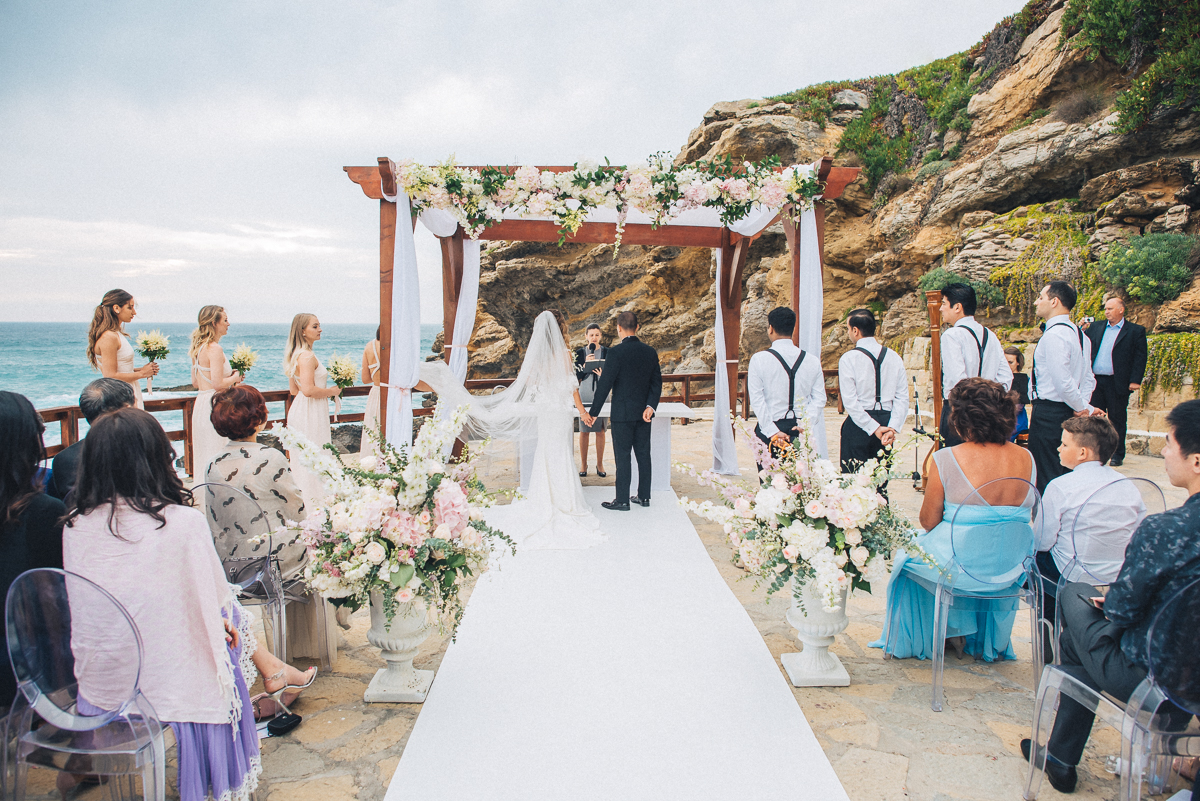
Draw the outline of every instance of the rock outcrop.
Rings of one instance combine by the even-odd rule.
[[[940,134],[915,94],[896,87],[881,125],[913,136],[912,158],[902,174],[889,175],[876,189],[861,175],[838,200],[826,204],[823,362],[830,368],[847,345],[838,322],[851,307],[876,303],[885,308],[881,336],[888,342],[917,335],[928,327],[924,303],[914,291],[922,274],[939,266],[981,281],[1025,253],[1037,231],[1015,233],[992,219],[1026,205],[1068,199],[1074,211],[1088,213],[1087,250],[1094,257],[1131,236],[1157,231],[1196,233],[1200,228],[1200,108],[1160,111],[1137,133],[1118,134],[1112,98],[1128,84],[1115,66],[1059,44],[1065,1],[1049,0],[1028,36],[1013,38],[1014,27],[998,27],[974,60],[975,92],[963,111],[971,125]],[[614,260],[612,247],[510,243],[493,249],[484,257],[478,321],[472,344],[472,377],[511,375],[519,363],[534,315],[555,306],[568,316],[575,341],[582,342],[585,325],[595,322],[611,339],[617,311],[635,309],[643,322],[643,338],[661,351],[664,369],[689,372],[713,369],[713,260],[709,250],[624,246]],[[869,110],[878,78],[831,90],[824,110],[816,116],[803,101],[746,100],[716,103],[690,134],[675,163],[725,156],[752,161],[775,155],[784,163],[808,163],[837,151],[845,128]],[[782,231],[776,226],[753,244],[745,273],[741,358],[765,345],[765,316],[771,307],[790,302],[789,263]],[[1180,299],[1164,305],[1157,316],[1158,330],[1195,330],[1200,319],[1200,286],[1194,284]],[[1098,105],[1081,115],[1061,111],[1084,94]],[[921,159],[953,159],[922,167]]]

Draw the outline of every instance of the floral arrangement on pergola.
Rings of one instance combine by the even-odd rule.
[[[714,248],[717,262],[717,358],[718,412],[714,432],[715,470],[736,472],[736,457],[732,455],[732,426],[724,424],[736,394],[743,271],[750,244],[777,220],[782,223],[792,258],[792,301],[801,321],[792,337],[805,350],[820,352],[824,207],[819,201],[838,198],[860,169],[834,166],[828,156],[810,165],[782,165],[775,158],[755,163],[719,159],[679,166],[658,155],[644,164],[629,166],[582,162],[569,166],[463,166],[450,161],[431,166],[379,157],[377,166],[343,168],[368,197],[380,200],[380,300],[382,412],[389,441],[406,442],[411,433],[408,391],[415,385],[419,327],[413,230],[419,218],[441,241],[445,358],[461,379],[466,377],[467,349],[477,301],[480,240],[598,243]],[[397,229],[398,208],[405,207],[411,224]],[[401,418],[387,423],[389,411]],[[392,343],[397,326],[403,337]]]

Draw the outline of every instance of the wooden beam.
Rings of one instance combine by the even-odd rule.
[[[373,199],[383,200],[384,196],[382,192],[380,174],[377,166],[364,167],[348,166],[343,168],[353,182],[359,185],[367,197]]]
[[[800,306],[800,240],[799,233],[793,220],[790,215],[782,215],[782,222],[790,258],[791,307],[793,311],[798,313]],[[798,318],[793,331],[792,338],[792,343],[798,346],[800,322]]]
[[[622,244],[635,245],[694,247],[720,247],[722,240],[722,231],[727,229],[698,226],[665,225],[655,228],[648,224],[627,224],[623,230]],[[556,222],[541,220],[504,220],[485,229],[478,238],[483,240],[558,242],[559,238],[559,226]],[[616,243],[616,225],[612,223],[584,223],[575,235],[566,238],[566,243]],[[735,243],[741,236],[736,234],[731,234]]]
[[[464,268],[464,233],[461,226],[449,237],[439,237],[442,255],[443,318],[444,322],[444,360],[449,363],[451,356],[458,301],[461,291]]]
[[[738,394],[738,372],[740,356],[740,333],[742,294],[742,278],[750,244],[749,238],[740,238],[735,242],[728,228],[722,228],[723,241],[721,245],[722,283],[714,289],[721,294],[722,316],[722,334],[724,338],[726,365],[715,365],[716,370],[725,369],[727,374],[730,409],[736,411]]]
[[[839,198],[843,195],[845,188],[857,178],[862,169],[855,167],[832,167],[825,179],[825,188],[823,196],[827,201]]]

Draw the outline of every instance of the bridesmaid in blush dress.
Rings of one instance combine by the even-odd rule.
[[[378,433],[380,425],[380,331],[377,327],[375,339],[367,345],[364,350],[362,360],[361,380],[366,384],[370,384],[371,388],[368,395],[363,424],[363,449],[370,441],[366,432],[371,431]]]
[[[321,327],[316,315],[305,313],[294,316],[285,353],[285,372],[289,378],[289,389],[294,398],[287,415],[287,426],[303,434],[317,447],[322,447],[331,441],[331,436],[328,400],[341,394],[340,387],[327,387],[327,372],[313,351],[313,346],[321,337]],[[290,456],[291,468],[297,484],[309,504],[320,501],[326,495],[321,477],[301,464],[295,453]]]
[[[138,369],[134,367],[135,350],[128,340],[124,327],[137,315],[134,297],[124,290],[114,289],[106,293],[101,302],[95,309],[88,335],[88,362],[105,377],[121,380],[131,384],[135,398],[135,407],[144,408],[138,381],[158,374],[159,370],[157,363],[149,362]]]
[[[237,385],[243,380],[241,374],[232,370],[219,342],[229,329],[228,316],[222,306],[205,305],[198,314],[198,326],[192,333],[189,355],[192,365],[192,384],[198,391],[192,412],[193,460],[193,476],[204,476],[213,458],[222,451],[228,440],[217,433],[211,421],[212,401],[215,392]]]

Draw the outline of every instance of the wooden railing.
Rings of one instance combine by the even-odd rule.
[[[191,417],[195,401],[194,397],[160,399],[149,398],[144,401],[146,412],[182,412],[182,429],[165,429],[169,440],[184,442],[184,467],[189,475],[194,475]],[[664,374],[662,382],[679,387],[674,393],[662,395],[662,401],[688,404],[715,400],[714,391],[696,391],[711,383],[715,390],[715,373]],[[47,456],[53,456],[66,447],[79,441],[79,423],[83,416],[79,406],[61,406],[38,410],[47,426],[58,423],[60,427],[60,445],[47,446]],[[284,424],[293,399],[288,390],[269,390],[262,393],[268,404],[281,402],[285,405],[281,416],[268,416],[267,429],[277,423]],[[511,385],[514,379],[470,379],[464,383],[468,390],[486,391]],[[750,411],[747,374],[744,370],[738,373],[738,395],[743,419],[748,419]],[[363,421],[364,416],[362,412],[331,415],[331,423],[337,424]],[[361,397],[369,394],[370,386],[355,386],[343,389],[342,397]],[[837,371],[824,370],[828,393],[831,399],[837,399],[837,387],[829,387],[829,377],[836,378]],[[416,417],[431,415],[431,409],[420,408],[412,410]],[[690,420],[684,419],[681,424],[687,425]]]

